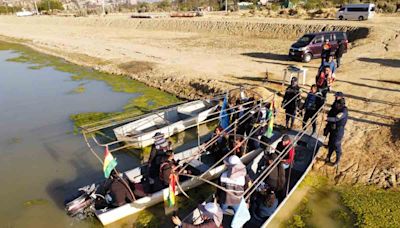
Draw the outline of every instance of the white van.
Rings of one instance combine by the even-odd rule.
[[[336,16],[339,20],[365,20],[369,19],[373,17],[375,12],[375,5],[373,4],[347,4],[349,5],[342,6],[337,13]]]

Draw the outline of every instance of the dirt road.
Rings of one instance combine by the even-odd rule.
[[[396,151],[400,144],[400,80],[397,74],[400,67],[400,17],[377,17],[374,21],[348,22],[325,20],[272,19],[260,18],[235,18],[207,17],[199,19],[157,19],[153,21],[130,19],[126,15],[120,16],[79,18],[43,17],[18,18],[9,16],[0,17],[0,34],[2,39],[20,42],[46,53],[62,57],[72,62],[112,73],[128,75],[147,84],[167,91],[182,97],[192,98],[215,92],[223,91],[238,85],[261,84],[266,70],[273,74],[272,79],[280,80],[284,67],[293,64],[300,64],[309,68],[307,84],[312,84],[319,61],[312,61],[309,65],[288,61],[286,57],[289,46],[304,32],[323,29],[342,29],[357,35],[352,49],[345,55],[342,66],[338,71],[333,91],[343,91],[346,95],[351,117],[346,130],[343,161],[337,172],[332,168],[321,163],[316,166],[320,171],[333,176],[336,182],[365,183],[376,183],[383,187],[393,187],[400,181],[400,154]],[[272,90],[281,89],[275,83],[266,85]]]

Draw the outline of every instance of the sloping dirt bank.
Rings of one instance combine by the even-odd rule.
[[[262,83],[266,68],[271,74],[272,79],[281,80],[282,70],[289,65],[300,63],[288,61],[286,57],[289,46],[304,32],[335,28],[349,31],[355,44],[344,57],[343,64],[339,69],[333,91],[343,91],[346,95],[351,118],[346,128],[343,159],[338,171],[322,163],[317,164],[318,172],[323,173],[340,183],[375,183],[384,188],[397,186],[400,181],[400,156],[397,148],[399,138],[397,132],[400,115],[400,92],[398,75],[400,51],[399,22],[398,18],[378,18],[374,21],[354,22],[266,19],[235,19],[225,18],[136,20],[125,17],[84,18],[33,17],[29,18],[0,17],[0,35],[31,47],[42,52],[60,57],[77,64],[84,65],[113,74],[124,75],[184,98],[194,98],[224,91],[239,85],[258,85]],[[312,84],[320,61],[316,60],[308,64],[301,64],[309,68],[308,76],[304,91]],[[276,84],[271,83],[266,85],[269,90],[278,91],[283,89]],[[327,102],[332,102],[332,94]],[[368,37],[365,39],[357,39],[357,37]],[[321,151],[325,156],[326,150]]]

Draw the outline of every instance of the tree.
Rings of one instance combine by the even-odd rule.
[[[58,0],[41,0],[38,5],[38,10],[41,11],[48,11],[56,9],[58,10],[62,10],[64,9],[62,3]]]

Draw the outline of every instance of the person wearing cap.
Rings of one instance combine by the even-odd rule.
[[[286,128],[290,130],[293,126],[296,115],[297,108],[298,108],[301,97],[300,96],[300,88],[298,85],[298,79],[294,76],[291,81],[291,83],[287,88],[282,102],[282,106],[285,110],[286,118]]]
[[[325,39],[325,41],[322,46],[321,57],[321,65],[322,65],[324,61],[328,61],[328,57],[330,56],[332,51],[332,47],[330,43],[329,39]]]
[[[343,92],[335,92],[335,100],[331,107],[330,111],[328,113],[327,124],[324,130],[324,135],[327,136],[329,135],[328,150],[328,154],[326,160],[327,163],[331,163],[331,156],[335,150],[336,154],[336,160],[334,164],[336,167],[340,160],[342,154],[342,150],[341,146],[345,128],[348,118],[348,111],[345,102],[345,98]]]
[[[170,150],[170,143],[164,138],[164,134],[158,132],[154,135],[153,140],[154,138],[154,143],[152,146],[148,162],[149,172],[149,177],[153,179],[153,180],[158,177],[159,173],[159,169],[162,162],[165,157],[165,152],[169,150]]]
[[[222,225],[223,215],[222,209],[217,205],[219,204],[212,202],[210,202],[204,205],[199,205],[198,209],[200,210],[202,221],[202,223],[195,225],[188,223],[180,221],[182,220],[177,216],[173,216],[172,218],[172,222],[179,227],[186,228],[218,228]]]
[[[278,152],[279,153],[286,153],[282,162],[284,169],[285,169],[289,168],[292,163],[293,163],[295,154],[295,149],[293,146],[289,136],[287,135],[283,135],[282,140],[277,144],[276,149]]]
[[[239,157],[235,155],[230,155],[224,162],[227,167],[227,171],[223,172],[219,180],[219,185],[226,189],[231,193],[228,193],[220,189],[217,190],[218,199],[221,205],[222,210],[225,211],[229,207],[233,208],[235,213],[239,207],[244,192],[248,186],[249,180],[247,174],[246,167],[241,161]]]

